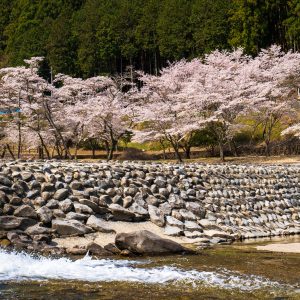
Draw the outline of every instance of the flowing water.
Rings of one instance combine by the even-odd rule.
[[[94,299],[277,299],[300,299],[300,255],[263,252],[256,251],[253,244],[240,243],[233,245],[204,250],[200,255],[188,256],[177,256],[125,259],[97,259],[87,256],[77,260],[63,257],[59,258],[35,256],[24,253],[9,252],[0,249],[0,299],[51,299]]]

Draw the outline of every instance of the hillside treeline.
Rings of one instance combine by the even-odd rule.
[[[242,46],[248,54],[255,55],[262,49],[276,43],[286,49],[300,50],[300,4],[298,0],[109,0],[0,0],[0,67],[22,65],[24,59],[34,56],[44,56],[46,60],[46,69],[51,65],[54,73],[62,73],[86,78],[94,75],[120,73],[130,66],[150,73],[155,74],[170,61],[201,56],[215,49],[229,49]]]

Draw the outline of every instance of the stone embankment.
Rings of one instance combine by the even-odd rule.
[[[150,221],[163,231],[163,237],[180,238],[184,242],[202,245],[206,244],[226,243],[239,239],[294,234],[300,233],[300,166],[277,165],[269,166],[246,165],[162,164],[143,162],[82,163],[51,161],[40,161],[30,162],[22,161],[8,162],[2,161],[0,165],[0,246],[10,246],[43,252],[83,254],[88,250],[92,253],[103,255],[121,252],[114,243],[110,243],[102,247],[93,241],[82,247],[66,249],[57,245],[54,239],[78,236],[90,238],[97,233],[110,235],[115,234],[114,222],[122,221],[125,227],[128,222],[140,222],[136,225]]]

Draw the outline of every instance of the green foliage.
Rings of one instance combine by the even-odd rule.
[[[220,49],[229,48],[228,41],[227,41],[229,33],[229,23],[228,18],[231,5],[231,0],[217,0],[213,1],[207,0],[195,0],[192,8],[191,19],[191,23],[194,41],[194,45],[196,54],[201,54],[210,52],[216,49],[216,48]]]
[[[161,11],[158,17],[157,31],[159,44],[159,48],[162,56],[168,58],[172,60],[177,60],[183,57],[188,56],[192,47],[192,40],[191,27],[189,22],[189,18],[191,9],[191,1],[187,0],[164,0]]]
[[[84,77],[124,71],[128,65],[133,65],[135,69],[140,69],[154,74],[169,61],[200,56],[215,49],[226,49],[240,46],[244,47],[247,53],[255,55],[259,49],[267,47],[273,43],[298,50],[300,45],[300,0],[139,0],[0,0],[0,66],[23,64],[23,59],[33,56],[45,56],[55,73],[61,72]]]
[[[286,43],[283,23],[286,16],[286,12],[288,11],[287,0],[233,0],[232,8],[230,13],[231,17],[229,18],[231,29],[230,28],[229,44],[235,47],[241,46],[245,49],[247,53],[256,54],[261,48],[265,48],[274,43],[280,44],[285,47]]]

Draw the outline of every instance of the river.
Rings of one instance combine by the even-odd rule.
[[[230,246],[226,245],[204,250],[199,255],[187,256],[174,256],[122,259],[97,259],[87,256],[79,259],[46,257],[35,256],[24,253],[10,252],[0,249],[0,299],[125,299],[266,299],[300,299],[300,254],[283,254],[256,250],[254,246],[267,243],[267,241],[252,241],[245,243],[236,243]],[[300,242],[300,237],[278,239],[271,242]]]

